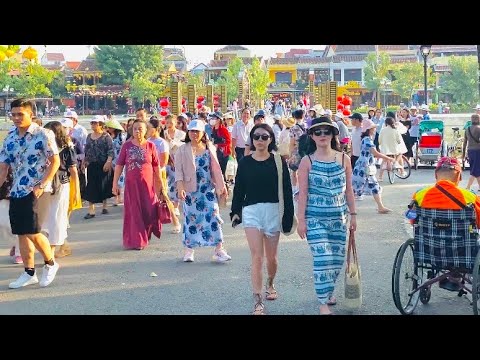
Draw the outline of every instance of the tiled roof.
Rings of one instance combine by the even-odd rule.
[[[98,70],[95,59],[93,58],[86,58],[86,59],[82,61],[76,70],[77,71],[87,71],[86,69],[88,68],[88,71],[97,71]]]
[[[361,52],[374,52],[375,50],[375,45],[337,45],[335,51],[336,55],[337,54],[344,52],[350,52],[354,51]]]
[[[227,67],[228,63],[228,60],[211,60],[209,66],[210,67]]]
[[[418,62],[418,58],[415,56],[414,56],[395,57],[394,56],[390,58],[390,62],[393,63],[407,63]]]
[[[409,50],[409,45],[378,45],[379,52],[380,51],[388,51],[405,50]]]
[[[467,51],[465,52],[477,51],[477,46],[475,45],[432,45],[431,52],[433,53],[446,52],[450,52]]]
[[[46,53],[46,55],[47,61],[64,62],[65,60],[63,53]]]
[[[257,58],[260,62],[262,61],[262,57],[249,57],[245,58],[241,58],[241,59],[245,65],[251,65],[254,59]]]
[[[67,61],[66,63],[66,67],[72,70],[76,70],[81,63],[80,61]]]
[[[366,55],[337,55],[328,58],[318,57],[306,57],[284,58],[270,58],[270,65],[293,64],[317,64],[333,62],[335,63],[344,62],[356,62],[361,61],[365,59]]]
[[[217,52],[227,52],[236,51],[247,50],[249,49],[239,45],[228,45],[223,48],[216,51]]]
[[[44,68],[50,70],[60,70],[64,68],[64,66],[60,65],[55,65],[57,64],[51,65],[50,65],[46,64],[48,65],[43,65]]]

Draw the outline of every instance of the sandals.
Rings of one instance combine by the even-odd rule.
[[[182,228],[180,224],[176,227],[173,227],[173,229],[171,231],[172,234],[179,234],[181,232],[181,228]]]
[[[262,299],[261,294],[254,294],[254,298],[256,302],[254,306],[254,310],[252,314],[253,315],[265,315],[265,307],[262,301]]]
[[[331,296],[328,300],[327,305],[332,306],[336,305],[337,303],[337,299],[333,296]]]
[[[267,300],[275,300],[278,298],[278,294],[273,283],[273,279],[269,278],[268,277],[266,285],[265,298]]]

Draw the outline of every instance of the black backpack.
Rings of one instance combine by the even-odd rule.
[[[303,132],[303,134],[299,137],[298,144],[298,152],[301,157],[303,157],[307,155],[309,151],[309,148],[310,140],[306,130],[302,125],[298,124],[296,125],[301,128]]]

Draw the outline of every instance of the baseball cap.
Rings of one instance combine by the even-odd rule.
[[[377,127],[377,125],[370,119],[364,119],[366,120],[362,121],[362,132],[366,132],[368,130],[372,128]]]
[[[69,110],[64,113],[64,118],[73,118],[78,119],[78,116],[76,112],[72,110]]]
[[[182,113],[178,115],[177,118],[180,117],[181,117],[186,120],[188,120],[189,119],[187,115],[184,113]]]
[[[101,115],[96,115],[89,121],[94,122],[101,122],[105,123],[105,117]]]
[[[265,111],[262,109],[260,109],[255,116],[259,116],[266,117]]]
[[[74,126],[73,121],[69,118],[63,118],[60,120],[60,124],[61,123],[63,127],[69,128],[73,128]]]
[[[224,119],[223,118],[223,114],[219,111],[215,112],[212,113],[208,115],[212,118]]]
[[[462,172],[462,168],[459,162],[456,158],[452,157],[442,157],[437,163],[436,170],[443,169],[448,169],[455,170],[459,172]]]
[[[189,131],[193,130],[205,132],[205,123],[201,120],[192,120],[188,126],[187,129]]]
[[[364,120],[363,119],[363,116],[359,113],[354,113],[348,117],[351,119],[356,119],[360,121]]]

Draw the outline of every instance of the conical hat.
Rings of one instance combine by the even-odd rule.
[[[105,124],[105,127],[109,128],[116,129],[123,131],[124,131],[124,129],[120,123],[115,119],[110,119],[112,120],[108,120]]]

